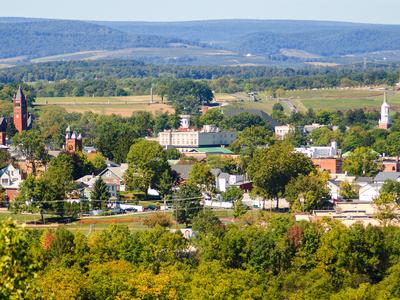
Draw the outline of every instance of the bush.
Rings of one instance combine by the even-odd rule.
[[[165,228],[168,227],[170,227],[172,225],[172,221],[170,216],[164,213],[157,212],[159,213],[153,213],[148,216],[143,222],[146,226],[148,226],[152,228],[157,226],[158,225]]]

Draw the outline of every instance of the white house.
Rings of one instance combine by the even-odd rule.
[[[13,187],[18,188],[20,184],[22,181],[22,176],[20,170],[16,168],[11,164],[9,164],[9,165],[0,170],[0,178],[1,186],[6,189],[7,188]]]
[[[361,187],[360,186],[359,193],[359,201],[367,202],[371,202],[376,198],[379,196],[381,187],[382,187],[382,184],[378,183],[371,183],[373,184],[368,184]]]
[[[246,181],[244,175],[230,174],[222,172],[220,169],[213,169],[211,171],[215,177],[215,183],[216,187],[219,192],[225,192],[229,187],[234,186],[238,187],[243,190],[247,191],[251,189],[251,183],[250,181]]]
[[[99,177],[101,177],[108,187],[111,198],[116,198],[118,193],[125,191],[125,186],[123,178],[124,174],[128,168],[128,164],[121,164],[120,166],[114,167],[107,167],[100,173],[96,176],[92,175],[87,175],[77,180],[76,182],[81,184],[83,188],[85,198],[90,198],[90,192],[92,189],[94,184]]]
[[[340,154],[340,150],[338,150],[336,141],[332,141],[330,146],[319,146],[305,147],[301,147],[295,148],[295,151],[304,154],[310,158],[325,158],[336,157]]]
[[[331,199],[336,200],[337,200],[341,199],[340,192],[340,182],[335,180],[329,180],[327,183],[329,191],[330,191]]]
[[[275,134],[279,139],[283,140],[289,133],[293,132],[293,133],[295,132],[295,128],[291,125],[282,125],[280,126],[275,126],[274,131],[275,129]]]

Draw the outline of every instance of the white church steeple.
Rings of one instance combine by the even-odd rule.
[[[387,102],[387,96],[385,91],[384,95],[384,99],[383,103],[381,107],[381,116],[379,122],[379,128],[383,129],[387,129],[390,128],[391,123],[390,114],[390,107],[388,103]]]

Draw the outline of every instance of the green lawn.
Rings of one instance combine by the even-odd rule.
[[[39,214],[16,214],[5,212],[0,212],[0,222],[5,221],[10,219],[16,222],[20,225],[26,228],[33,228],[37,229],[50,228],[55,228],[59,226],[64,226],[68,229],[81,232],[86,235],[96,231],[100,231],[109,227],[110,225],[115,224],[126,226],[132,231],[139,231],[148,230],[147,226],[143,224],[143,220],[148,217],[150,213],[139,213],[100,217],[86,217],[74,222],[66,224],[59,224],[54,222],[50,223],[48,218],[55,218],[51,215],[45,215],[47,222],[45,226],[39,224],[35,224],[35,221],[39,223],[41,219]],[[221,219],[232,218],[232,210],[214,210],[215,214]],[[173,228],[184,228],[184,225],[174,225]],[[164,212],[173,218],[172,211]]]

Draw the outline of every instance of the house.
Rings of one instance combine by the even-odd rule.
[[[83,193],[83,197],[90,199],[90,193],[92,189],[94,184],[99,177],[105,182],[109,189],[110,198],[116,198],[119,192],[125,191],[125,186],[123,178],[124,174],[128,168],[128,164],[121,164],[120,166],[114,167],[107,167],[100,173],[96,176],[92,175],[87,175],[75,181],[81,186]]]
[[[275,126],[274,131],[275,129],[275,135],[278,139],[282,140],[290,133],[294,133],[295,131],[295,127],[291,125],[288,124],[288,125]]]
[[[326,171],[331,174],[339,174],[343,172],[342,167],[343,162],[341,158],[313,158],[312,161],[314,165],[315,166],[320,169]]]
[[[340,181],[332,180],[328,180],[327,184],[328,186],[329,192],[330,190],[331,199],[336,200],[337,200],[341,199],[340,192]]]
[[[331,158],[338,157],[340,154],[340,150],[338,150],[336,141],[332,141],[330,146],[319,146],[303,147],[299,147],[295,148],[296,153],[297,152],[302,153],[312,159],[323,158]]]
[[[158,135],[158,141],[160,145],[167,149],[170,148],[175,148],[182,152],[191,152],[194,148],[205,147],[217,147],[230,145],[237,137],[237,133],[233,131],[223,131],[212,125],[204,125],[201,130],[197,130],[190,128],[190,115],[181,115],[181,127],[176,130],[165,130]]]
[[[399,157],[395,157],[397,158],[385,158],[382,160],[383,172],[399,172],[400,170],[400,166]]]
[[[375,177],[374,179],[374,183],[382,184],[386,181],[389,180],[400,181],[400,172],[379,172]]]
[[[215,185],[218,191],[220,192],[224,192],[230,187],[235,186],[246,192],[250,191],[252,188],[252,182],[248,181],[246,181],[244,175],[230,174],[222,172],[220,169],[212,169],[211,172],[214,175],[215,179]]]
[[[373,202],[375,198],[379,197],[381,186],[382,188],[382,184],[378,183],[371,183],[373,184],[368,184],[361,187],[360,186],[359,193],[359,199],[360,201],[369,202]]]
[[[304,134],[308,134],[312,132],[313,130],[318,129],[326,126],[324,125],[323,125],[316,123],[314,123],[310,125],[305,125],[303,128],[303,132]]]
[[[182,164],[178,163],[178,164],[171,165],[171,169],[177,173],[183,182],[187,180],[189,177],[190,171],[192,170],[193,166],[193,164]]]
[[[358,177],[355,182],[356,182],[356,183],[360,188],[367,185],[368,184],[372,184],[374,182],[374,178],[372,177]]]
[[[19,187],[23,180],[22,174],[20,170],[12,165],[13,164],[9,164],[9,165],[0,170],[0,181],[1,185],[6,191],[7,198],[10,200],[14,200],[18,194]]]

